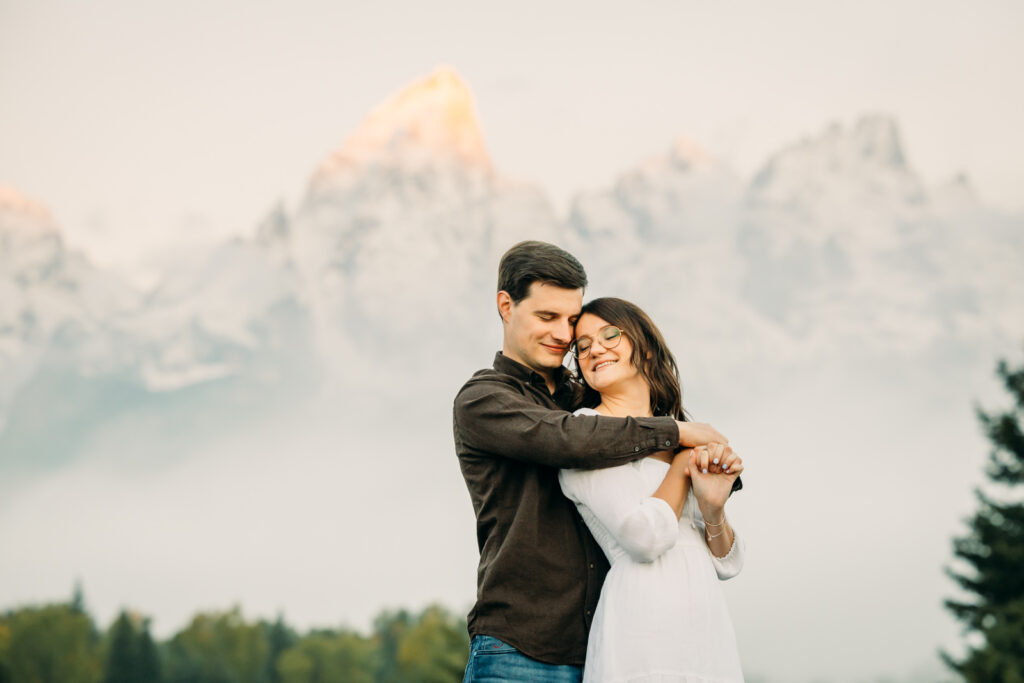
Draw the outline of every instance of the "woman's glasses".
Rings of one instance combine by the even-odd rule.
[[[600,329],[597,334],[597,339],[601,344],[603,348],[607,350],[615,348],[619,343],[623,333],[621,329],[613,325],[609,325]],[[584,359],[589,356],[594,340],[588,336],[584,336],[577,339],[574,346],[574,353],[577,359]]]

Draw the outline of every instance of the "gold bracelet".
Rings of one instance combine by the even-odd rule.
[[[720,523],[711,523],[706,520],[705,521],[705,525],[708,526],[721,526],[725,524],[727,520],[726,519],[725,515],[723,513],[723,521]]]

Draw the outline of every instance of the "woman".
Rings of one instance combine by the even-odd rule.
[[[622,466],[598,470],[562,470],[559,477],[564,494],[578,505],[579,511],[611,563],[590,632],[584,675],[584,682],[673,681],[721,683],[743,680],[735,637],[718,580],[734,577],[742,568],[744,547],[725,516],[725,504],[743,467],[741,459],[725,444],[713,444],[707,447],[654,455]],[[622,299],[600,298],[584,306],[576,326],[574,351],[592,408],[581,408],[576,414],[602,414],[616,417],[670,415],[684,421],[677,366],[658,329],[641,309]]]

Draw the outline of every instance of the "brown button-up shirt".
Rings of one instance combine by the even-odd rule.
[[[510,644],[529,657],[551,664],[583,665],[587,638],[608,563],[571,503],[561,492],[557,477],[559,468],[597,468],[619,465],[656,451],[677,446],[678,428],[672,417],[622,418],[571,415],[572,392],[564,368],[554,394],[550,394],[543,377],[498,352],[492,369],[479,370],[464,384],[454,401],[454,435],[456,451],[477,518],[477,537],[480,554],[477,600],[468,617],[469,635],[489,635]]]

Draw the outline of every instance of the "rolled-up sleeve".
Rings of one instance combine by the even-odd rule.
[[[674,420],[666,417],[644,418],[616,418],[600,416],[574,416],[568,412],[544,407],[514,391],[500,381],[481,380],[466,385],[457,395],[454,405],[455,439],[461,455],[484,454],[490,456],[497,455],[559,468],[590,468],[621,464],[656,451],[674,447],[678,442],[678,429]]]
[[[632,463],[600,470],[561,470],[559,477],[563,492],[569,499],[586,507],[601,525],[634,560],[640,562],[652,562],[674,545],[678,536],[678,520],[671,506],[665,500],[645,495],[645,485],[636,465]]]

